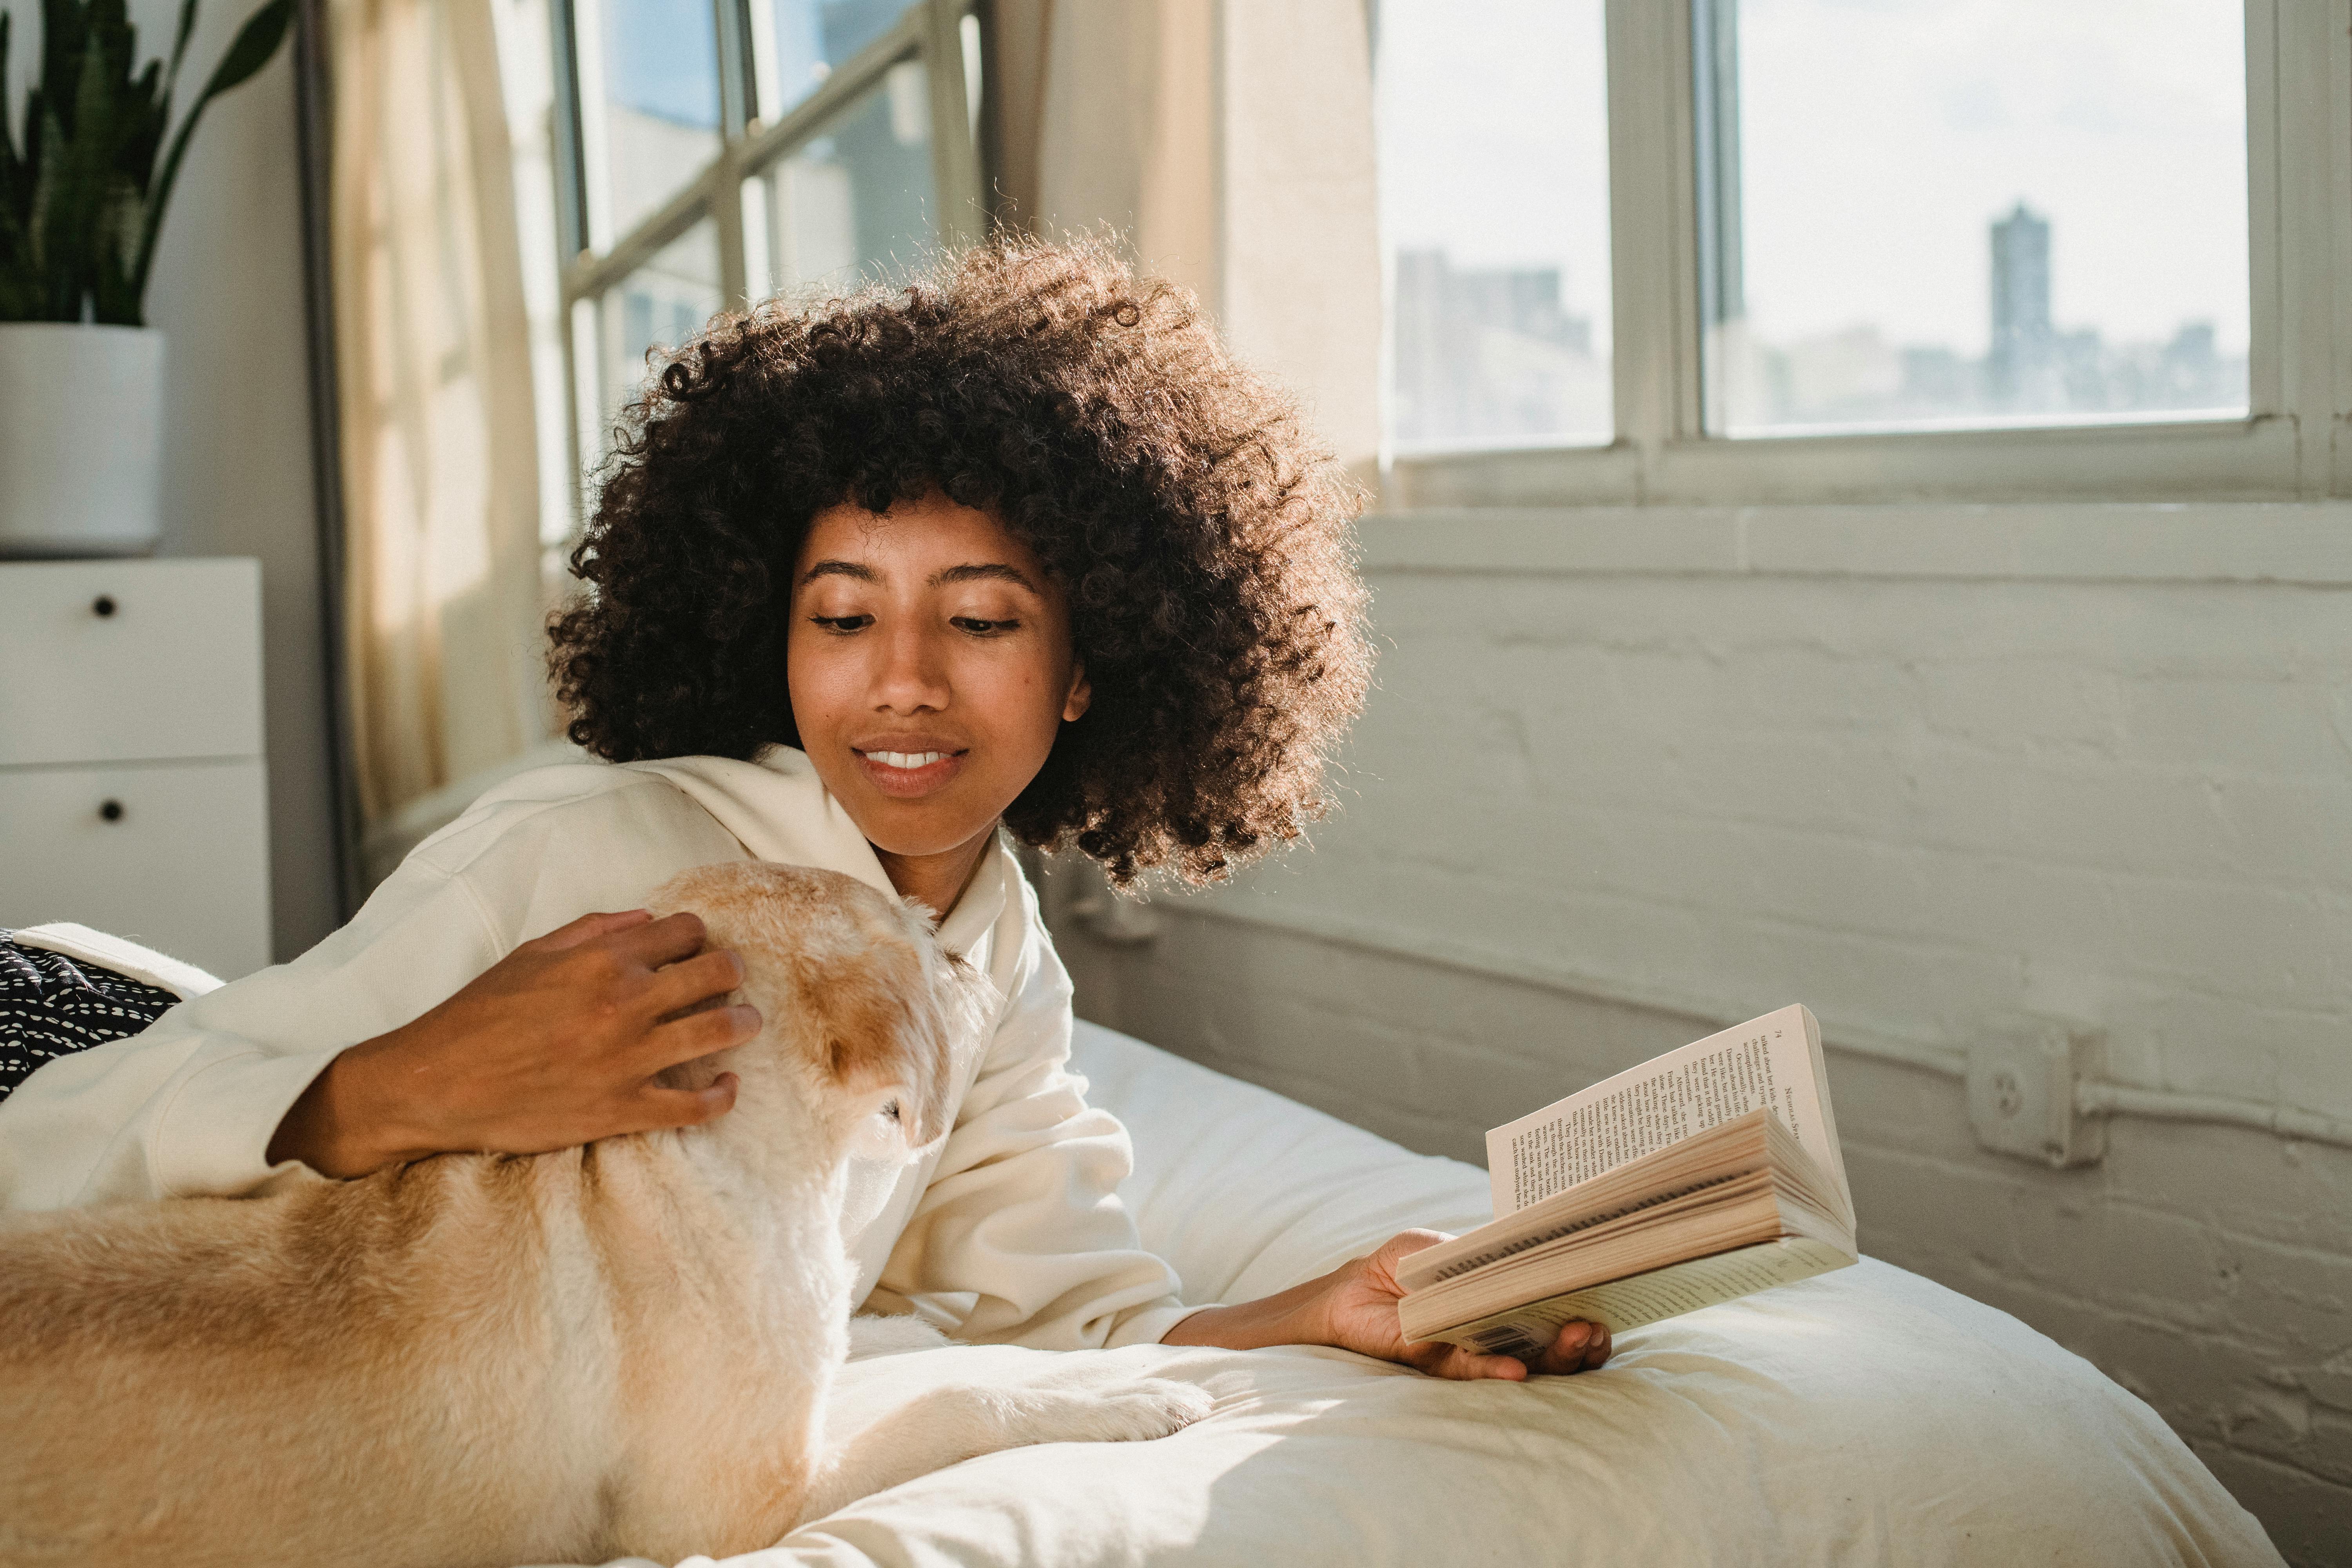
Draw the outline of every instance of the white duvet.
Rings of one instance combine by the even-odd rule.
[[[989,1455],[869,1498],[725,1568],[896,1565],[1307,1564],[2061,1564],[2279,1563],[2262,1530],[2146,1405],[2017,1320],[1887,1265],[1868,1259],[1853,1268],[1627,1333],[1603,1372],[1523,1385],[1449,1384],[1344,1352],[1304,1349],[1248,1352],[1151,1346],[1097,1352],[1138,1372],[1193,1381],[1217,1396],[1212,1417],[1170,1438],[1145,1444],[1045,1446]],[[1362,1131],[1105,1030],[1080,1024],[1076,1064],[1134,1134],[1138,1170],[1124,1192],[1149,1246],[1178,1267],[1189,1300],[1246,1300],[1300,1282],[1413,1224],[1463,1229],[1489,1218],[1484,1173],[1452,1161],[1412,1155]],[[855,1364],[845,1372],[838,1415],[856,1423],[935,1383],[1017,1377],[1054,1358],[1013,1348],[956,1348]]]

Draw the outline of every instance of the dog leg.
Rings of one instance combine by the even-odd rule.
[[[909,1314],[891,1315],[864,1314],[851,1317],[848,1326],[849,1347],[847,1360],[856,1362],[877,1357],[946,1347],[950,1342],[944,1335],[918,1317]]]
[[[859,1499],[970,1458],[1010,1447],[1054,1442],[1139,1441],[1162,1437],[1208,1415],[1213,1405],[1209,1394],[1188,1384],[1149,1378],[1100,1383],[1088,1389],[953,1387],[936,1391],[889,1414],[834,1448],[813,1479],[798,1522],[820,1519]]]

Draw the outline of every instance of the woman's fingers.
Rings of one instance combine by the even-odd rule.
[[[673,1066],[738,1047],[757,1034],[763,1021],[756,1007],[741,1005],[711,1008],[677,1017],[649,1031],[632,1068],[648,1078]]]
[[[616,933],[612,942],[616,952],[655,970],[698,952],[706,939],[706,927],[698,916],[683,910]]]
[[[1463,1380],[1494,1380],[1524,1381],[1529,1374],[1528,1369],[1517,1358],[1478,1353],[1456,1347],[1447,1365],[1442,1369],[1444,1375]]]
[[[1442,1376],[1460,1380],[1496,1379],[1519,1381],[1535,1374],[1564,1375],[1598,1368],[1607,1361],[1612,1348],[1610,1333],[1603,1324],[1578,1321],[1564,1325],[1551,1346],[1532,1363],[1511,1356],[1480,1354],[1460,1347],[1448,1347],[1448,1353],[1431,1363],[1424,1363],[1424,1370]]]
[[[724,950],[705,952],[667,964],[655,973],[646,993],[646,1008],[657,1018],[665,1018],[732,992],[742,984],[745,972],[739,957]]]
[[[1611,1350],[1611,1337],[1605,1325],[1576,1321],[1563,1326],[1550,1346],[1531,1371],[1555,1375],[1569,1374],[1599,1367],[1606,1362]]]
[[[578,918],[536,939],[536,945],[551,952],[559,952],[576,947],[593,939],[650,922],[653,919],[649,911],[641,910],[615,912],[593,912]]]
[[[628,1131],[656,1131],[698,1125],[722,1116],[734,1106],[740,1081],[733,1073],[723,1073],[709,1086],[699,1089],[678,1089],[648,1083],[638,1096],[640,1114],[638,1123]]]

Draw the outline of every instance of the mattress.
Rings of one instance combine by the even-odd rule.
[[[2277,1564],[2261,1529],[2146,1404],[2016,1319],[1882,1262],[1857,1267],[1626,1333],[1603,1371],[1526,1384],[1452,1384],[1349,1353],[1312,1347],[1244,1352],[1151,1345],[1093,1353],[1138,1373],[1192,1381],[1215,1397],[1210,1418],[1156,1443],[1040,1446],[985,1456],[860,1500],[726,1568],[896,1565],[1426,1564]],[[1416,1155],[1333,1118],[1084,1023],[1074,1053],[1097,1102],[1119,1114],[1135,1140],[1136,1174],[1124,1189],[1147,1244],[1177,1267],[1190,1301],[1246,1300],[1307,1279],[1412,1225],[1464,1229],[1489,1218],[1484,1173],[1453,1161]],[[852,1426],[941,1384],[1026,1378],[1060,1358],[1003,1347],[957,1347],[856,1363],[845,1371],[835,1414]]]

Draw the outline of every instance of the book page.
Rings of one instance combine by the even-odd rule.
[[[1823,1240],[1788,1237],[1696,1259],[1529,1303],[1430,1336],[1487,1353],[1528,1357],[1541,1354],[1563,1325],[1578,1319],[1603,1323],[1613,1335],[1662,1320],[1843,1268],[1857,1258]]]
[[[1675,1050],[1487,1133],[1491,1194],[1498,1219],[1555,1193],[1751,1110],[1769,1109],[1836,1185],[1851,1223],[1851,1197],[1828,1102],[1816,1021],[1802,1005],[1793,1005]]]

